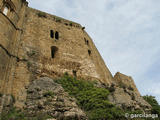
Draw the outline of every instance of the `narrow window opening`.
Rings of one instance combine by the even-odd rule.
[[[3,10],[3,14],[7,15],[9,10],[9,7],[5,6]]]
[[[84,38],[86,46],[87,45],[89,45],[89,41],[87,40],[85,39],[87,38]]]
[[[54,58],[55,58],[55,55],[58,50],[59,49],[55,46],[52,46],[51,49],[51,57]]]
[[[89,45],[89,41],[87,40],[86,39],[86,44]]]
[[[57,39],[58,41],[59,37],[59,34],[56,30],[55,35],[55,39]]]
[[[88,50],[88,54],[91,55],[91,50]]]
[[[86,38],[84,38],[86,44],[87,39],[86,41]]]
[[[54,38],[54,31],[52,30],[50,30],[50,37],[53,38]]]
[[[74,77],[77,77],[77,71],[75,70],[71,71],[73,72]]]

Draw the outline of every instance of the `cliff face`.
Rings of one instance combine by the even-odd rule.
[[[87,80],[95,80],[99,81],[101,87],[105,87],[111,89],[112,94],[109,96],[109,100],[114,104],[121,107],[129,107],[136,109],[148,110],[152,107],[144,101],[131,78],[120,73],[118,73],[113,77],[111,73],[105,64],[94,44],[92,40],[80,24],[52,15],[33,9],[28,7],[26,0],[14,0],[9,2],[0,0],[0,7],[4,8],[6,4],[10,4],[10,9],[13,9],[14,13],[10,11],[6,16],[1,8],[0,17],[0,93],[4,95],[0,97],[1,107],[1,112],[3,108],[9,109],[7,108],[12,105],[15,97],[15,106],[19,108],[24,108],[27,106],[28,110],[35,112],[36,110],[36,106],[39,106],[41,110],[38,112],[53,112],[58,118],[61,116],[72,116],[86,119],[84,112],[77,107],[74,100],[72,101],[68,95],[63,90],[60,86],[50,81],[50,79],[61,77],[66,72],[75,77]],[[57,93],[57,96],[52,98],[49,103],[53,106],[52,108],[46,105],[42,106],[40,105],[47,102],[47,98],[41,96],[48,90]],[[58,97],[64,97],[61,103],[57,102]],[[56,104],[64,110],[59,113]]]

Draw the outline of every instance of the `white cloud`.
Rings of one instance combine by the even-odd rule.
[[[160,14],[159,16],[160,8],[159,6],[160,2],[159,0],[93,0],[60,0],[49,0],[45,1],[41,0],[28,0],[31,6],[38,9],[72,20],[86,26],[88,32],[92,38],[109,68],[114,75],[116,71],[118,71],[134,77],[136,83],[142,94],[151,94],[156,95],[160,102],[160,93],[158,90],[160,82],[160,75],[157,74],[160,70],[156,68],[155,62],[160,60],[160,44],[159,40],[160,36]],[[151,69],[159,70],[155,73],[157,77],[149,77],[150,73],[151,75],[153,71],[147,72]],[[155,84],[151,82],[156,80],[159,84]],[[150,87],[150,92],[146,90],[149,85]],[[143,85],[140,84],[143,83]]]

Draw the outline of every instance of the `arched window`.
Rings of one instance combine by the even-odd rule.
[[[3,14],[7,15],[9,10],[8,6],[5,6],[3,10]]]
[[[54,31],[52,30],[50,30],[50,37],[53,38],[54,38]]]
[[[55,46],[52,46],[51,49],[51,57],[54,58],[55,58],[55,55],[58,50],[59,49]]]
[[[55,35],[55,39],[57,39],[58,41],[59,37],[59,34],[56,30]]]
[[[15,11],[16,8],[14,4],[11,0],[3,0],[3,5],[2,10],[3,14],[7,16],[9,13],[10,12]]]

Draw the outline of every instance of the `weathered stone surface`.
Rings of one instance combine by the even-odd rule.
[[[116,85],[114,87],[115,90],[113,91],[111,95],[109,95],[109,100],[114,104],[123,108],[128,108],[132,110],[137,110],[137,109],[141,110],[148,111],[152,108],[151,107],[143,98],[140,94],[136,87],[132,78],[128,76],[124,75],[120,73],[117,73],[114,77],[114,78]]]
[[[25,108],[25,113],[29,116],[35,116],[39,114],[40,113],[47,114],[58,120],[64,119],[67,120],[75,119],[78,120],[85,120],[87,119],[85,113],[76,105],[76,101],[65,92],[64,93],[64,89],[60,85],[56,83],[51,79],[47,77],[42,77],[44,78],[41,78],[32,82],[28,87],[27,92],[27,98],[26,100],[24,110]]]

